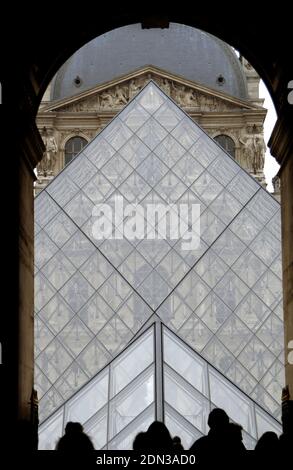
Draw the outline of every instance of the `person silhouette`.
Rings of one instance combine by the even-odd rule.
[[[146,433],[149,441],[149,448],[153,450],[168,450],[166,449],[173,450],[173,441],[169,431],[165,424],[159,421],[154,421],[149,427]]]
[[[197,462],[202,462],[208,460],[215,459],[222,456],[229,451],[229,417],[223,409],[215,408],[210,413],[208,419],[208,425],[210,429],[207,436],[203,436],[193,443],[190,449],[194,454],[196,456]]]
[[[67,422],[65,429],[65,434],[59,440],[56,446],[56,450],[61,451],[69,451],[72,453],[77,453],[85,451],[90,451],[95,450],[93,445],[90,439],[84,432],[81,423],[75,422]]]

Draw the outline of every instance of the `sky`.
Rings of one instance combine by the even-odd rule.
[[[268,110],[266,118],[264,124],[264,138],[266,145],[267,145],[277,118],[274,106],[270,96],[266,87],[263,81],[261,79],[259,89],[259,94],[260,98],[265,98],[264,107]],[[265,159],[264,172],[268,186],[267,185],[267,190],[271,192],[273,191],[273,187],[271,181],[273,176],[278,172],[279,166],[274,157],[272,157],[270,153],[269,148],[267,148]]]

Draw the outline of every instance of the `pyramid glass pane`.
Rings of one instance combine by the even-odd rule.
[[[270,429],[280,434],[282,425],[265,410],[258,406],[254,401],[220,373],[207,361],[167,328],[161,325],[157,319],[155,325],[151,325],[146,331],[135,339],[117,358],[113,360],[88,383],[83,386],[74,396],[65,401],[57,411],[40,426],[40,449],[54,448],[59,437],[63,434],[66,423],[72,420],[81,422],[85,430],[92,440],[96,449],[132,449],[134,437],[141,431],[145,431],[154,420],[158,409],[165,410],[162,419],[168,427],[172,436],[179,435],[185,448],[189,448],[195,440],[208,432],[207,420],[209,412],[216,407],[223,407],[232,421],[243,425],[243,439],[248,449],[254,448],[256,441],[265,431]],[[138,364],[133,365],[135,358]]]
[[[227,377],[233,376],[239,389],[246,392],[249,380],[255,402],[272,413],[281,398],[276,396],[283,383],[283,377],[275,367],[284,350],[282,331],[282,293],[281,274],[280,205],[151,81],[104,130],[36,197],[36,248],[35,261],[36,363],[40,372],[36,375],[36,389],[45,391],[40,401],[40,420],[44,420],[124,349],[155,311],[167,325]],[[182,243],[189,233],[188,221],[184,232],[170,230],[170,214],[145,225],[142,237],[127,238],[126,226],[133,234],[137,220],[146,222],[147,206],[151,203],[160,203],[174,214],[178,213],[182,203],[193,204],[200,204],[200,244],[185,250]],[[104,225],[113,222],[116,197],[121,197],[129,213],[117,221],[109,239],[96,239],[94,229],[96,204],[104,204],[113,211],[104,217]],[[139,203],[144,212],[143,219],[137,219],[130,213]],[[275,378],[275,386],[265,386],[266,380],[271,384],[271,377]],[[164,221],[169,232],[164,237]],[[156,232],[158,240],[149,238]],[[247,381],[242,375],[247,369]]]

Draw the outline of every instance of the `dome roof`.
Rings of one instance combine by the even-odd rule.
[[[248,99],[246,81],[240,62],[232,48],[220,40],[209,34],[191,27],[180,24],[171,23],[169,29],[142,29],[140,23],[116,29],[94,39],[77,51],[60,69],[56,75],[52,89],[52,100],[60,99],[71,96],[85,90],[131,72],[144,66],[152,65],[191,80],[242,99]]]

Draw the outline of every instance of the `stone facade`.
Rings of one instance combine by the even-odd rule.
[[[265,187],[265,180],[263,172],[265,149],[263,134],[263,125],[266,114],[266,110],[262,106],[263,100],[259,99],[257,88],[259,77],[246,61],[243,67],[247,77],[249,100],[245,101],[171,74],[155,67],[145,67],[133,73],[63,100],[53,102],[43,101],[36,121],[46,147],[43,159],[37,167],[37,180],[35,186],[36,194],[47,185],[49,181],[61,171],[65,164],[65,149],[67,141],[72,137],[79,136],[90,142],[107,124],[151,79],[206,131],[212,138],[222,135],[230,137],[235,145],[235,160],[251,174]],[[48,92],[44,98],[49,99]]]

